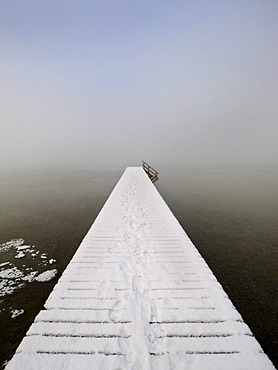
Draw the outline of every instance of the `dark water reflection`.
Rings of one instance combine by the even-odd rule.
[[[277,267],[278,221],[278,173],[274,171],[254,169],[232,169],[226,170],[182,168],[177,169],[160,168],[161,179],[155,184],[174,213],[215,274],[272,361],[278,364],[278,324],[277,320],[278,304],[278,271]],[[59,271],[55,279],[44,283],[34,282],[18,290],[13,294],[0,299],[1,355],[1,363],[11,356],[38,312],[106,200],[122,173],[124,169],[100,171],[54,171],[11,173],[1,173],[0,182],[0,243],[16,238],[23,238],[27,244],[34,245],[57,261],[55,266]],[[12,319],[10,313],[10,307],[25,309],[24,314]]]

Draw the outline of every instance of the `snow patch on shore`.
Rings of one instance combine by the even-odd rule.
[[[14,293],[18,289],[26,285],[35,281],[42,282],[48,281],[54,278],[57,273],[57,269],[45,270],[48,266],[55,264],[56,260],[52,258],[48,258],[47,253],[42,253],[34,246],[24,244],[24,239],[21,238],[17,239],[13,239],[4,243],[0,244],[0,257],[7,260],[0,264],[0,298]],[[35,268],[33,267],[36,260],[37,262]]]
[[[11,317],[12,319],[24,313],[24,310],[22,309],[13,309],[11,312]]]
[[[42,273],[35,278],[35,280],[39,282],[43,282],[48,281],[54,278],[57,273],[57,269],[52,269],[54,270],[49,270]]]

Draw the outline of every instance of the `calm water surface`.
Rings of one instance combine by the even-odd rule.
[[[176,169],[160,168],[161,178],[156,184],[158,189],[188,234],[215,274],[268,355],[278,368],[278,323],[277,319],[278,305],[278,172],[273,170],[259,169],[232,169],[226,170],[186,168]],[[11,294],[0,297],[1,353],[1,364],[11,357],[36,315],[42,307],[50,292],[60,276],[124,170],[93,171],[78,170],[70,171],[63,170],[34,172],[0,173],[0,243],[19,238],[57,262],[50,266],[58,271],[54,279],[43,283],[39,282],[26,283]],[[15,251],[9,250],[0,254],[0,265],[8,260],[20,269],[24,266],[36,270],[39,259],[27,257],[15,260]],[[15,309],[23,309],[25,313],[13,318],[11,313]]]

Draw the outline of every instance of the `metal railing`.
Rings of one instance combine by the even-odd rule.
[[[148,164],[146,162],[142,161],[142,165],[144,170],[147,174],[153,183],[159,179],[159,172],[157,171],[152,167]]]

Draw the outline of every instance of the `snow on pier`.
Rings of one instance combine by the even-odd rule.
[[[45,309],[39,313],[6,369],[36,370],[49,369],[69,370],[98,369],[169,369],[254,370],[275,369],[203,259],[173,215],[142,168],[131,168],[126,170],[46,302]]]

